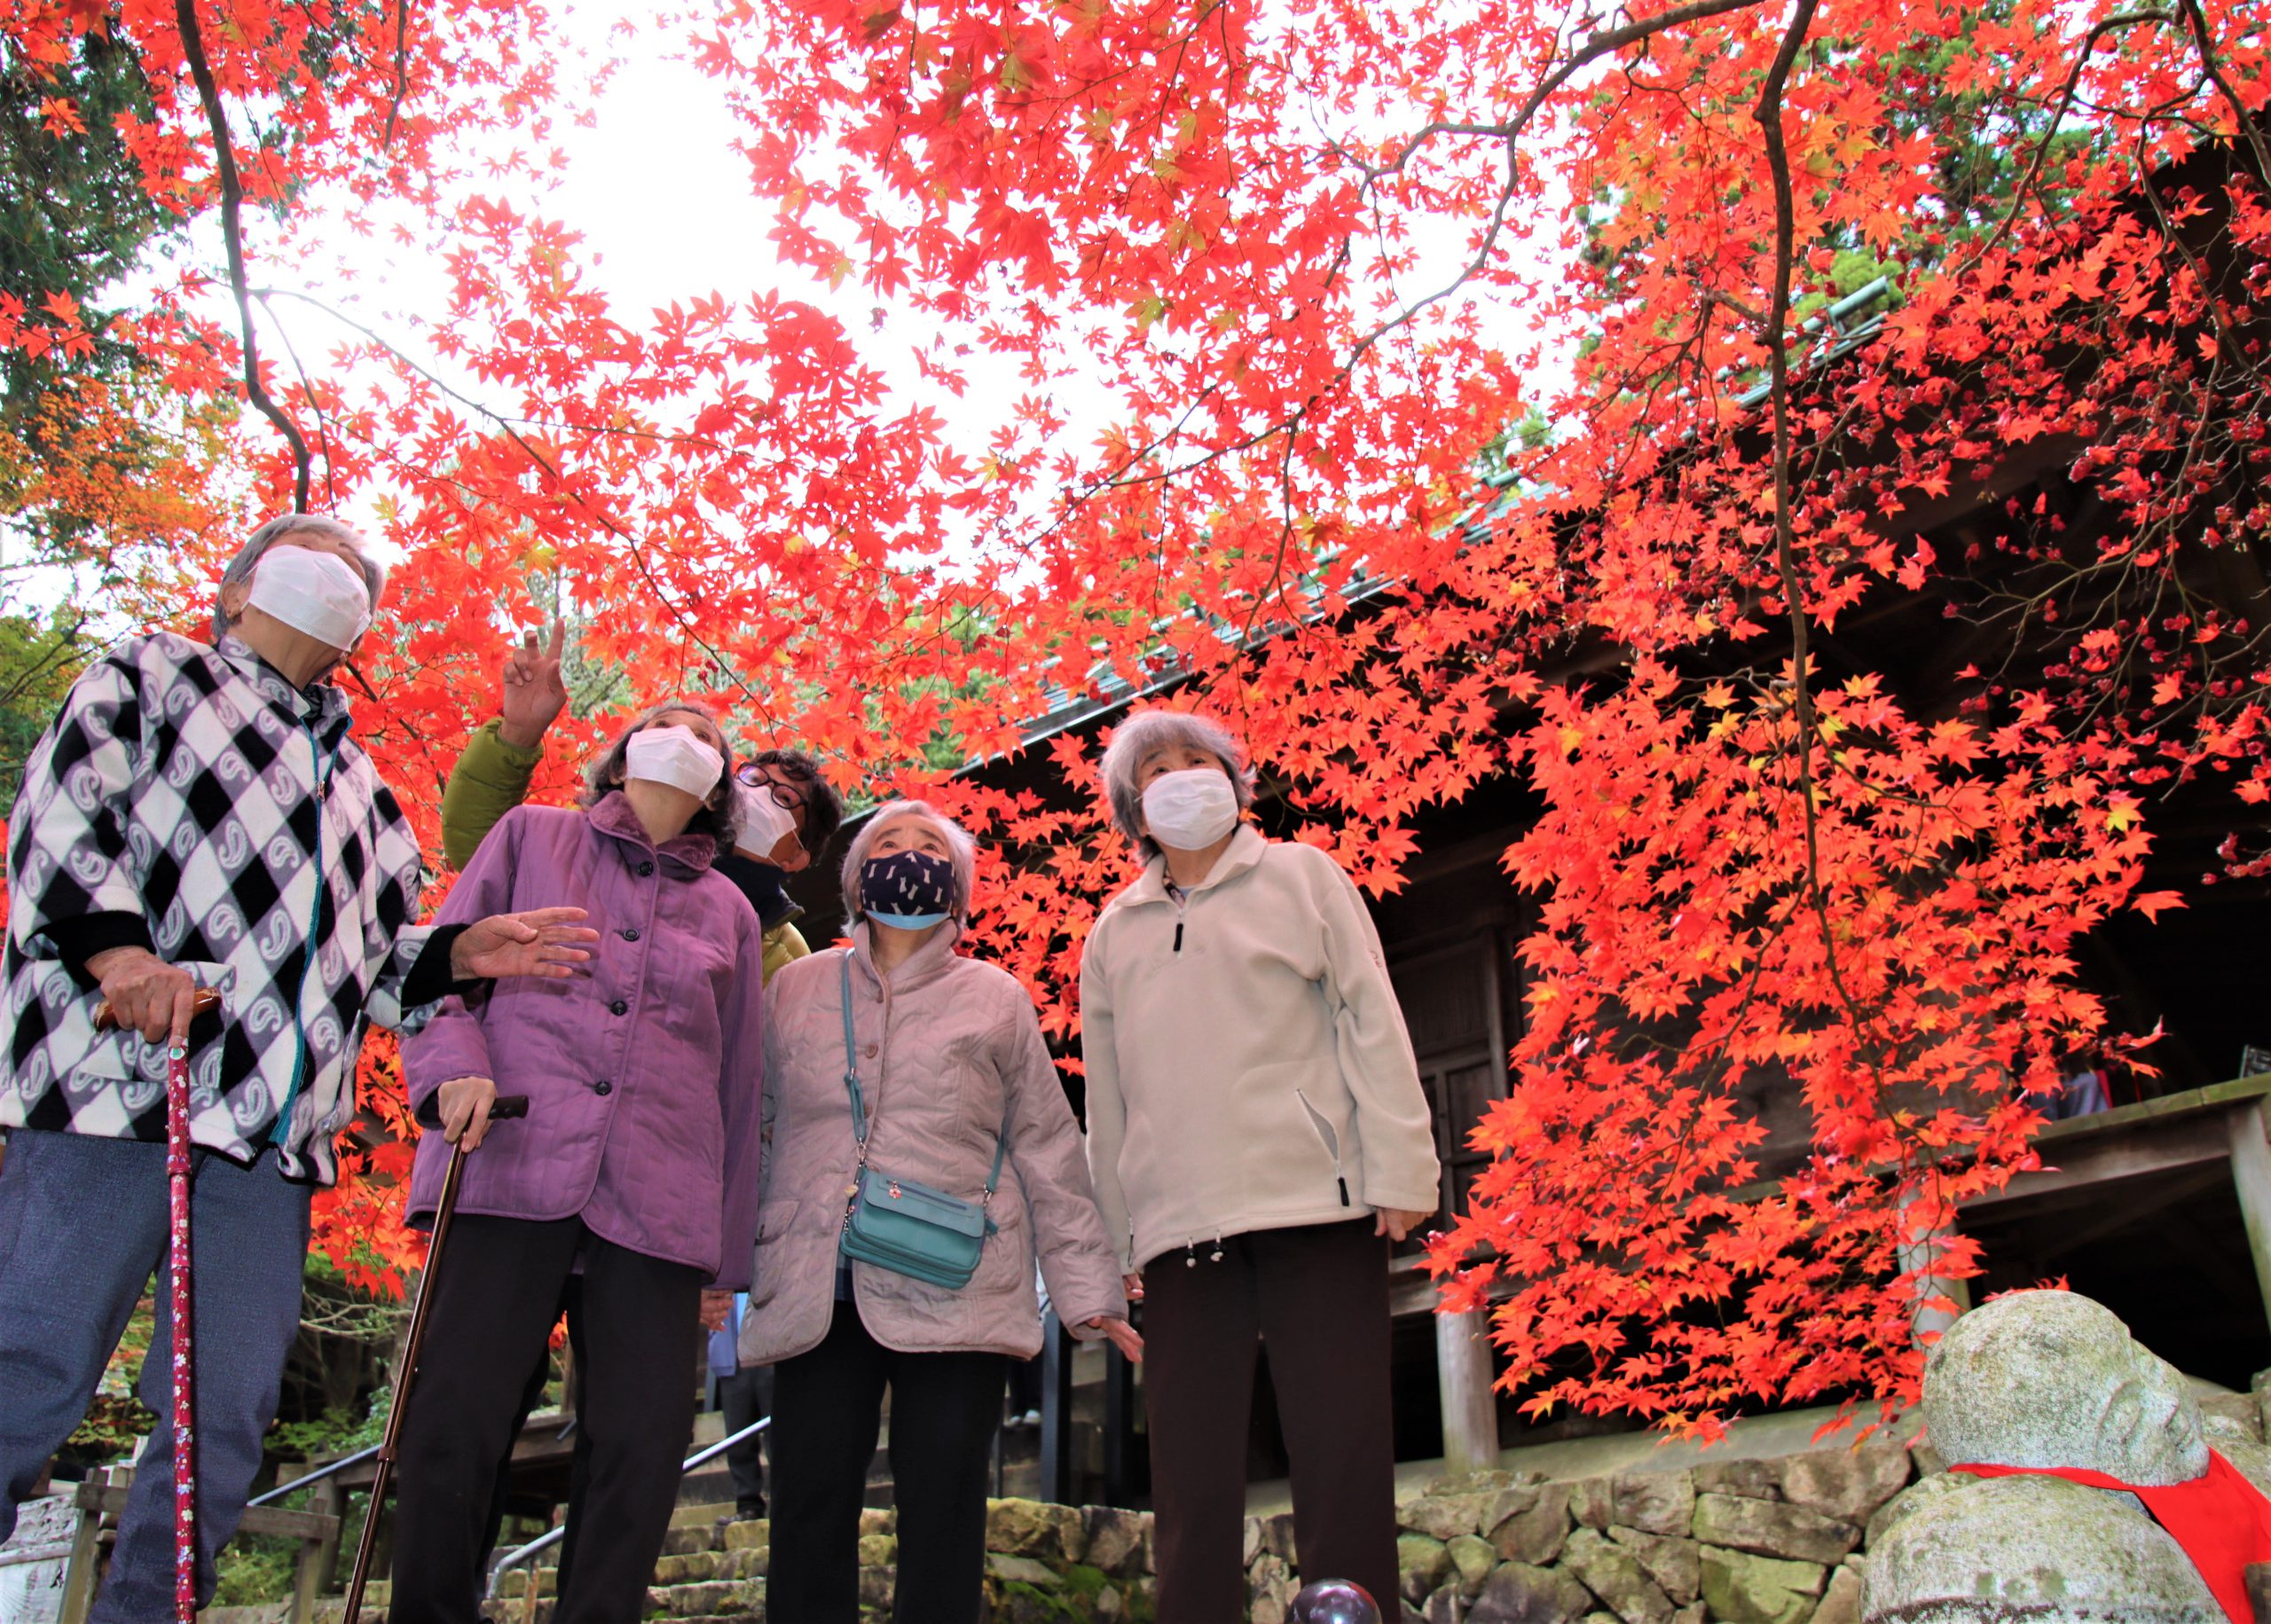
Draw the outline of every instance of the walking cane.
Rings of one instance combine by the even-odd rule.
[[[374,1553],[380,1519],[406,1415],[407,1400],[420,1357],[432,1291],[449,1230],[468,1150],[461,1138],[452,1150],[436,1207],[434,1228],[395,1377],[391,1407],[377,1455],[368,1504],[342,1615],[342,1624],[358,1624],[361,1602]],[[495,1096],[487,1117],[490,1123],[526,1117],[529,1104],[526,1095],[510,1094]]]
[[[167,1088],[169,1216],[169,1294],[171,1309],[171,1410],[176,1554],[176,1618],[178,1624],[195,1624],[196,1596],[197,1514],[195,1498],[194,1351],[190,1243],[192,1180],[189,1074],[185,1040],[169,1045]],[[219,1006],[220,994],[214,989],[200,988],[193,993],[193,1019]],[[116,1026],[115,1016],[107,1000],[97,1005],[93,1024],[98,1032]]]

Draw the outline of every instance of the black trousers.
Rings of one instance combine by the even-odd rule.
[[[1155,1258],[1143,1268],[1144,1370],[1155,1519],[1159,1618],[1177,1624],[1236,1624],[1246,1616],[1243,1547],[1246,1457],[1257,1349],[1266,1343],[1279,1420],[1290,1458],[1299,1571],[1306,1581],[1338,1578],[1363,1585],[1390,1618],[1398,1607],[1387,1245],[1367,1220],[1248,1233],[1223,1239],[1221,1262],[1211,1261],[1212,1243]]]
[[[577,1218],[547,1222],[465,1214],[454,1220],[405,1422],[398,1463],[390,1624],[476,1624],[496,1465],[509,1442],[530,1369],[564,1305],[583,1384],[572,1473],[568,1533],[561,1560],[554,1624],[618,1624],[644,1616],[646,1591],[674,1508],[683,1451],[692,1434],[701,1270],[620,1248],[591,1234]],[[587,1522],[593,1533],[579,1546],[576,1532]]]
[[[978,1624],[982,1605],[990,1445],[999,1420],[1005,1360],[996,1353],[897,1353],[870,1337],[853,1304],[838,1302],[828,1336],[817,1347],[775,1367],[773,1512],[766,1616],[787,1624],[857,1624],[859,1519],[867,1473],[876,1446],[882,1399],[887,1386],[892,1399],[889,1455],[895,1487],[898,1549],[893,1624]]]
[[[725,1432],[728,1437],[767,1416],[773,1404],[774,1373],[771,1366],[746,1367],[717,1379]],[[763,1449],[766,1433],[728,1448],[726,1455],[738,1510],[748,1515],[763,1516],[766,1504],[766,1484]]]

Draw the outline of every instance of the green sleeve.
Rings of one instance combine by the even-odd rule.
[[[811,949],[793,922],[785,922],[764,934],[761,975],[763,982],[769,983],[776,972],[789,963],[809,955]]]
[[[500,720],[492,718],[473,734],[452,772],[443,792],[441,816],[444,853],[451,867],[461,869],[469,860],[485,836],[507,811],[525,800],[535,768],[542,758],[542,747],[524,748],[510,745],[500,738]]]

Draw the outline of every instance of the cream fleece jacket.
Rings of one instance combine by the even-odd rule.
[[[1354,884],[1328,854],[1299,843],[1272,842],[1243,826],[1208,877],[1178,906],[1166,889],[1163,858],[1102,912],[1085,945],[1080,989],[1090,1169],[1110,1238],[1130,1272],[1162,1253],[1238,1233],[1347,1220],[1382,1208],[1433,1211],[1440,1200],[1432,1118],[1375,929]]]

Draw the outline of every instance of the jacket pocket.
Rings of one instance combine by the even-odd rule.
[[[1340,1204],[1346,1208],[1351,1204],[1345,1168],[1342,1162],[1340,1136],[1331,1122],[1310,1100],[1306,1091],[1296,1089],[1296,1096],[1310,1126],[1332,1159]]]
[[[749,1304],[751,1310],[771,1302],[784,1283],[786,1248],[782,1243],[791,1232],[801,1204],[796,1200],[770,1203],[761,1208],[754,1252]]]

